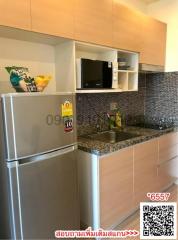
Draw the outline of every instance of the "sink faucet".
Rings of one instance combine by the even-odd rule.
[[[96,127],[97,132],[101,132],[101,125],[97,124]]]
[[[103,114],[102,112],[98,114],[97,119],[96,126],[96,130],[97,132],[101,132],[103,129],[105,123],[104,112]]]
[[[98,115],[96,126],[96,130],[97,132],[101,132],[103,123],[102,124],[102,119],[101,115]]]

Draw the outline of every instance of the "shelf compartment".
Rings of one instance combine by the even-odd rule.
[[[138,65],[139,57],[138,53],[125,51],[118,51],[117,54],[118,58],[117,56],[117,59],[122,58],[126,60],[126,65],[131,67],[127,68],[129,69],[120,69],[117,71],[126,71],[131,72],[135,71],[133,72],[138,72]]]
[[[108,61],[117,62],[117,51],[111,48],[95,45],[84,43],[79,42],[75,42],[75,58],[84,58],[94,60]]]
[[[118,88],[124,90],[122,91],[127,91],[128,89],[128,72],[118,72]]]
[[[138,91],[138,73],[136,72],[129,72],[128,75],[128,90],[131,91]]]

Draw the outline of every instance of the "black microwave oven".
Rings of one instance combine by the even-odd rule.
[[[80,58],[81,59],[77,59],[77,89],[109,89],[114,88],[115,82],[117,82],[117,72],[116,74],[114,63],[112,62],[105,61],[95,60]]]

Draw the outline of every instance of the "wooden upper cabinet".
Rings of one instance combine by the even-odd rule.
[[[140,62],[142,63],[165,66],[166,39],[166,24],[161,22],[146,15],[140,12],[127,7],[119,3],[119,0],[113,0],[113,47],[118,48],[139,52],[140,52]]]
[[[82,41],[104,45],[109,46],[113,45],[112,44],[112,0],[75,0],[75,39]]]
[[[140,12],[136,11],[125,6],[119,3],[119,0],[113,0],[113,47],[123,49],[139,52],[140,52],[141,40],[142,42],[141,35],[141,23],[143,16]]]
[[[140,55],[140,62],[149,64],[160,65],[164,66],[165,64],[166,43],[166,41],[167,25],[164,23],[147,16],[144,16],[142,22],[142,32],[141,30],[142,36],[142,41]]]
[[[31,6],[32,26],[32,30],[38,32],[45,33],[57,36],[72,38],[74,37],[74,0],[31,0]]]
[[[13,27],[29,30],[31,29],[31,25],[30,8],[30,0],[14,0],[16,1],[8,0],[0,0],[0,25],[8,26]]]

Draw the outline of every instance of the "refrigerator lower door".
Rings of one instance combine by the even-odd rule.
[[[18,163],[8,163],[11,186],[12,219],[13,220],[12,239],[55,239],[55,230],[60,230],[64,229],[71,230],[79,229],[79,208],[77,182],[77,166],[74,147],[69,147],[69,148],[51,153],[28,159],[25,159]]]

